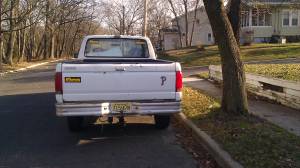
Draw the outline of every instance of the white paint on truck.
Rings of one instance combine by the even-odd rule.
[[[81,83],[63,83],[63,92],[64,90],[63,99],[65,101],[117,101],[123,100],[127,101],[150,100],[165,100],[167,99],[172,100],[176,99],[175,94],[175,63],[165,64],[160,65],[156,64],[122,64],[118,65],[112,64],[84,64],[75,66],[71,64],[63,64],[63,78],[68,77],[81,77]],[[115,71],[119,68],[123,68],[125,71]],[[167,79],[162,84],[162,77]],[[68,69],[72,69],[75,68],[74,70],[65,70]]]
[[[68,61],[58,64],[56,70],[56,112],[58,116],[92,116],[145,115],[150,115],[171,114],[180,112],[180,108],[182,81],[181,67],[179,63],[161,60],[157,60],[153,47],[149,39],[144,37],[128,36],[97,36],[88,36],[84,38],[80,50],[78,59],[73,61]],[[98,39],[106,39],[114,52],[121,49],[116,49],[116,47],[126,47],[125,44],[118,45],[108,40],[116,41],[116,39],[124,39],[141,40],[148,46],[147,54],[149,57],[138,58],[120,57],[116,58],[112,57],[107,58],[97,57],[97,51],[101,52],[105,49],[87,46],[89,39]],[[124,103],[129,103],[128,107],[132,107],[125,113],[113,111],[111,106],[117,102]],[[93,57],[86,57],[86,51],[87,47],[92,53]],[[104,53],[109,53],[106,49]],[[142,43],[138,40],[137,44]]]

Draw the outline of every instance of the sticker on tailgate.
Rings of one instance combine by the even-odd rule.
[[[65,83],[81,83],[81,77],[65,77]]]

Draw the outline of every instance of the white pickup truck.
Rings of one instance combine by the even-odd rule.
[[[56,67],[55,87],[56,93],[56,114],[60,117],[67,117],[68,124],[70,131],[79,131],[82,127],[84,117],[107,117],[109,122],[113,122],[113,117],[118,117],[120,122],[124,122],[124,117],[138,115],[154,115],[156,128],[163,129],[169,126],[171,114],[177,113],[181,111],[180,103],[182,95],[181,91],[182,87],[182,76],[181,67],[179,63],[155,59],[156,55],[152,45],[148,38],[135,36],[109,36],[95,35],[85,37],[82,43],[77,59],[60,63]]]

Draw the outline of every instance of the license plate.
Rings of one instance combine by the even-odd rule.
[[[112,103],[111,106],[111,110],[114,112],[122,112],[126,113],[127,112],[131,112],[132,107],[131,103]]]

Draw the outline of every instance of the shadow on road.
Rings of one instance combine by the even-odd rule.
[[[66,122],[64,118],[57,118],[55,115],[55,106],[54,93],[40,93],[35,94],[4,96],[0,96],[0,167],[99,167],[100,164],[104,167],[118,167],[122,164],[122,167],[142,167],[140,165],[150,165],[150,167],[185,167],[186,163],[179,161],[186,156],[180,147],[174,146],[174,138],[170,130],[161,131],[155,130],[152,123],[131,123],[124,127],[120,127],[116,125],[95,125],[90,126],[83,132],[74,134],[68,131]]]
[[[28,83],[46,82],[52,82],[54,78],[54,74],[51,76],[34,76],[26,77],[15,79],[14,78],[14,82],[19,84]]]

